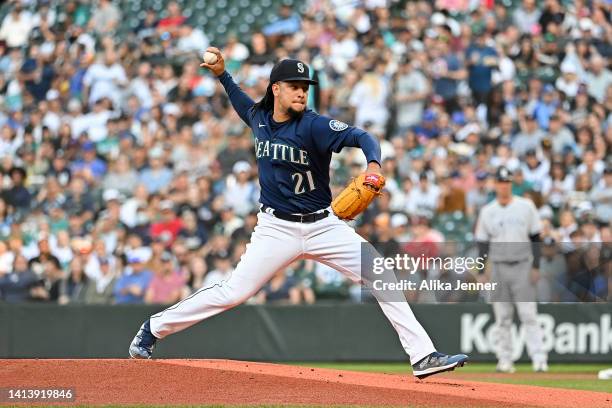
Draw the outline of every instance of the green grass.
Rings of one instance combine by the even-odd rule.
[[[509,374],[501,376],[488,376],[495,371],[495,363],[470,363],[458,370],[458,378],[463,374],[470,374],[469,380],[500,383],[533,385],[557,388],[563,388],[605,392],[612,393],[612,380],[597,380],[598,371],[611,367],[612,364],[550,364],[550,371],[546,374],[533,373],[530,364],[516,364],[517,375]],[[375,372],[410,375],[412,371],[409,363],[297,363],[296,365],[354,371]],[[572,374],[581,375],[587,375],[589,378],[572,378]],[[550,375],[557,375],[557,378],[550,378]]]

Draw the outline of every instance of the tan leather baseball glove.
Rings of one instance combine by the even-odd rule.
[[[382,175],[374,173],[364,173],[356,178],[352,179],[348,186],[334,199],[331,205],[334,212],[340,219],[351,220],[364,211],[376,196],[380,194],[385,184],[385,179]]]

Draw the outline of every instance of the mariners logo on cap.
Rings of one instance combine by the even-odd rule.
[[[332,130],[337,131],[342,131],[348,128],[348,126],[346,123],[336,120],[332,120],[329,122],[329,126]]]

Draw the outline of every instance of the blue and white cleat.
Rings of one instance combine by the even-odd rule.
[[[130,358],[135,359],[150,359],[157,339],[150,331],[150,321],[146,320],[142,325],[134,338],[131,343],[129,348],[129,352]]]
[[[466,354],[449,355],[437,352],[434,352],[413,365],[413,375],[419,379],[423,379],[431,375],[432,375],[448,371],[452,371],[457,367],[462,367],[469,358]]]

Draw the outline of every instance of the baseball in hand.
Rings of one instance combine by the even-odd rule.
[[[213,52],[206,51],[203,55],[203,60],[206,64],[213,65],[217,62],[218,59],[216,54],[212,53]]]

